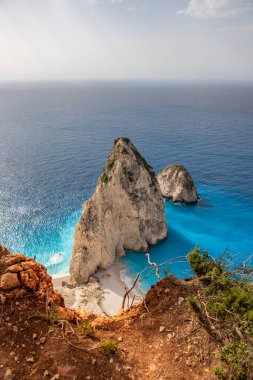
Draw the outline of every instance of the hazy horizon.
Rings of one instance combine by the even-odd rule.
[[[166,3],[162,0],[47,0],[40,2],[29,0],[0,0],[0,82],[105,81],[136,81],[225,82],[253,82],[253,0],[173,0]]]

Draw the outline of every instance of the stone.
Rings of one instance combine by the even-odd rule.
[[[187,170],[183,165],[174,164],[164,169],[157,175],[157,179],[163,196],[164,197],[171,200],[176,203],[180,203],[193,204],[198,201],[197,189],[191,176]]]
[[[123,342],[123,337],[120,336],[118,339],[119,342]]]
[[[59,374],[55,374],[51,379],[51,380],[55,380],[59,379]]]
[[[184,298],[183,297],[179,297],[178,304],[179,306],[184,302]]]
[[[5,373],[4,380],[13,380],[14,378],[14,376],[12,370],[9,368],[8,368]]]
[[[159,186],[151,167],[147,163],[127,137],[115,140],[113,148],[97,184],[96,189],[92,197],[84,203],[82,216],[76,226],[72,256],[70,268],[71,282],[76,285],[88,282],[90,276],[94,274],[98,268],[105,269],[111,267],[117,257],[123,256],[126,250],[147,252],[148,246],[157,243],[167,237],[167,229],[164,208],[164,204]]]
[[[165,328],[164,326],[160,326],[159,331],[162,332],[166,329]]]
[[[20,285],[18,277],[19,276],[15,273],[7,273],[9,272],[2,274],[0,281],[0,289],[5,290],[10,290],[15,288],[19,286]]]
[[[19,272],[23,270],[22,266],[19,264],[16,264],[12,265],[8,267],[7,272],[11,272],[15,273]]]
[[[7,249],[0,245],[0,304],[5,304],[6,300],[13,298],[18,298],[32,293],[42,300],[47,299],[48,305],[52,303],[56,305],[64,306],[64,301],[61,295],[53,290],[52,278],[48,275],[47,276],[46,268],[38,263],[36,261],[18,253],[11,254]],[[16,306],[20,306],[17,300]]]
[[[46,340],[46,338],[45,337],[41,337],[39,340],[40,345],[41,344],[44,344]]]
[[[0,294],[0,304],[3,305],[6,303],[6,297],[4,295]]]
[[[34,358],[33,357],[29,357],[25,360],[30,363],[34,363]]]
[[[36,275],[32,269],[28,269],[28,270],[20,272],[20,275],[22,283],[24,286],[34,291],[35,291],[37,286],[38,280]]]

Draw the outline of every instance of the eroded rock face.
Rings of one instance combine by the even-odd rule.
[[[146,162],[129,140],[125,138],[118,138],[115,142],[111,153],[97,184],[95,192],[91,198],[83,204],[83,213],[76,227],[72,258],[70,269],[71,281],[75,284],[85,283],[98,268],[106,269],[112,265],[116,256],[124,255],[125,250],[146,251],[149,244],[155,244],[166,237],[167,229],[164,211],[164,206],[159,186],[151,167]]]
[[[8,298],[16,298],[32,293],[41,299],[48,299],[48,304],[52,303],[57,305],[64,306],[64,304],[62,296],[53,290],[52,279],[46,272],[46,268],[35,261],[21,254],[17,253],[12,254],[0,244],[0,300]]]
[[[157,179],[163,196],[171,200],[176,203],[183,203],[192,204],[197,202],[198,198],[197,191],[195,185],[191,176],[185,167],[178,164],[174,164],[162,170],[157,176]]]

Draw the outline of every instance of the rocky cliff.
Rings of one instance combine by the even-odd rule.
[[[10,254],[10,252],[0,244],[0,303],[4,304],[6,299],[9,299],[28,296],[34,294],[41,300],[47,300],[48,304],[54,303],[60,306],[64,305],[62,296],[53,290],[52,278],[47,273],[45,267],[39,264],[34,260],[27,257],[19,253]]]
[[[198,197],[196,187],[193,180],[191,176],[185,167],[178,164],[174,164],[162,170],[157,176],[157,179],[163,196],[171,200],[176,203],[183,203],[192,204],[198,202]]]
[[[166,237],[167,231],[163,202],[159,186],[152,170],[127,137],[115,140],[113,148],[97,184],[95,192],[89,200],[84,203],[82,215],[76,227],[72,258],[70,268],[71,280],[74,284],[87,282],[90,276],[99,268],[105,269],[112,265],[116,256],[124,255],[125,250],[146,251],[149,245],[155,244]]]

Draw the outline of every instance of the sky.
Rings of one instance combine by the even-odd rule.
[[[253,81],[253,0],[0,0],[0,81],[93,80],[170,80]]]

